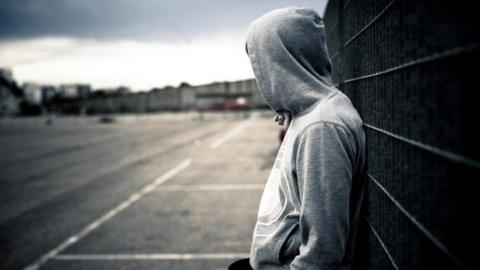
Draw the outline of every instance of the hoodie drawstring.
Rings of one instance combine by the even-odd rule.
[[[277,112],[277,114],[275,118],[275,121],[281,126],[283,126],[286,119],[285,113],[283,112]]]

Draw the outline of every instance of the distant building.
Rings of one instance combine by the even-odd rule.
[[[0,68],[0,117],[10,115],[15,115],[20,113],[21,111],[20,107],[21,103],[22,92],[13,79],[12,73],[10,69]]]
[[[122,95],[127,94],[131,92],[131,89],[128,87],[124,86],[121,86],[117,87],[115,91],[117,91],[115,92]]]
[[[30,104],[31,105],[36,105],[40,106],[42,103],[42,85],[34,83],[24,83],[22,87],[23,89],[24,96],[26,103]]]
[[[224,110],[233,111],[240,110],[261,109],[268,108],[258,90],[255,79],[248,79],[239,81],[227,82],[218,82],[202,85],[192,86],[187,83],[181,83],[178,87],[168,86],[161,88],[154,88],[149,91],[141,92],[132,92],[126,87],[97,89],[92,93],[89,86],[76,84],[64,85],[60,86],[60,98],[58,104],[63,112],[74,112],[80,110],[77,108],[84,108],[85,112],[90,114],[99,113],[138,113],[168,111],[197,110],[201,111],[218,110]],[[89,97],[84,99],[80,97]]]
[[[64,84],[60,86],[60,97],[68,99],[83,98],[88,98],[90,94],[92,90],[91,91],[91,86],[88,84]]]
[[[7,68],[0,68],[0,77],[1,77],[6,80],[8,81],[12,81],[14,80],[13,77],[13,73],[11,69]]]
[[[196,86],[192,87],[195,94],[195,99],[197,110],[244,110],[252,108],[261,108],[266,107],[266,105],[258,90],[256,82],[253,78],[252,79],[244,80],[229,82],[217,82],[209,84]]]
[[[41,95],[42,103],[43,105],[47,104],[57,95],[58,91],[56,87],[54,86],[49,85],[45,85],[41,87]]]

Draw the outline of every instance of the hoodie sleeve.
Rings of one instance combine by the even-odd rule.
[[[291,269],[338,269],[343,258],[347,239],[349,232],[349,202],[352,174],[354,149],[351,135],[347,129],[337,124],[318,122],[307,127],[300,135],[295,160],[298,188],[301,205],[299,223],[300,223],[301,243],[299,253],[291,263]]]

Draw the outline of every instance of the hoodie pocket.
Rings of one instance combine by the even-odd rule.
[[[299,253],[299,249],[301,242],[301,236],[299,232],[299,224],[295,222],[285,235],[287,236],[280,243],[277,254],[277,260],[282,264],[288,263],[292,261]]]

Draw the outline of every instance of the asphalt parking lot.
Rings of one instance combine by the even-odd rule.
[[[259,201],[278,146],[278,127],[272,119],[256,115],[249,118],[227,116],[205,117],[202,121],[188,117],[124,117],[111,124],[102,124],[94,119],[68,119],[55,121],[49,126],[42,122],[33,120],[0,122],[1,169],[0,194],[0,267],[4,269],[224,269],[235,259],[247,256]]]

